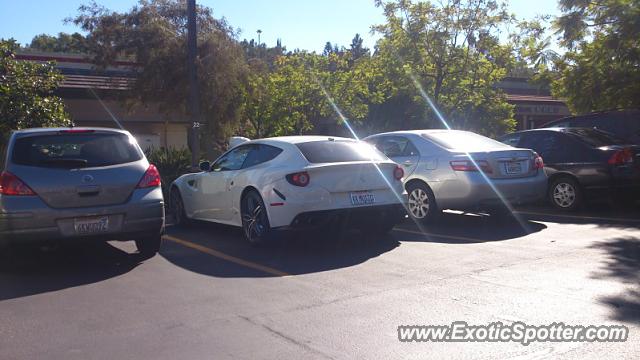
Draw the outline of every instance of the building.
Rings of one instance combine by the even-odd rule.
[[[184,114],[176,114],[166,115],[159,112],[156,106],[138,106],[131,108],[127,108],[123,101],[119,100],[120,96],[135,80],[135,70],[139,65],[131,61],[119,61],[104,70],[99,70],[83,55],[51,53],[27,52],[23,51],[16,55],[17,59],[37,62],[56,61],[56,67],[63,75],[64,79],[56,94],[64,100],[66,108],[75,126],[89,126],[112,127],[119,128],[119,124],[134,135],[143,148],[156,147],[172,147],[181,148],[187,146],[187,140],[188,128],[191,122]]]
[[[569,109],[563,101],[552,97],[550,93],[549,89],[540,88],[529,83],[528,78],[522,77],[507,77],[497,84],[496,87],[501,89],[507,94],[507,101],[515,106],[515,118],[518,122],[517,126],[517,130],[523,130],[536,128],[540,127],[548,122],[567,116],[571,115]]]

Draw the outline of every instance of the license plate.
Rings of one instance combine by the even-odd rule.
[[[358,192],[350,193],[351,204],[354,205],[364,205],[371,204],[375,203],[375,198],[374,194],[368,191],[364,191],[362,192]]]
[[[108,217],[100,217],[96,218],[74,219],[74,227],[77,234],[91,234],[107,232],[108,231],[109,219]]]
[[[518,174],[522,173],[522,163],[518,161],[513,161],[511,162],[506,162],[505,165],[505,169],[507,174]]]

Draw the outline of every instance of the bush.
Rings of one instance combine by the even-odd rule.
[[[157,167],[161,175],[163,194],[165,198],[165,202],[169,202],[169,192],[171,183],[180,176],[190,172],[191,156],[190,151],[184,148],[180,149],[174,148],[151,148],[145,151],[148,160]]]

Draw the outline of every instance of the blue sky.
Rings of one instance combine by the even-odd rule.
[[[365,46],[372,48],[377,37],[370,34],[370,25],[381,23],[384,19],[379,8],[374,7],[374,0],[196,0],[200,4],[213,8],[215,17],[225,17],[232,26],[243,30],[239,38],[257,38],[256,30],[262,30],[261,40],[271,47],[279,37],[287,48],[292,50],[297,48],[321,52],[327,40],[347,47],[356,33],[360,33],[365,40]],[[16,38],[21,44],[29,43],[33,36],[43,33],[52,34],[79,31],[76,27],[70,24],[64,25],[63,19],[76,14],[79,5],[89,1],[75,0],[54,1],[50,0],[0,0],[0,38]],[[557,0],[510,0],[510,10],[520,18],[532,18],[538,14],[547,14],[558,15]],[[96,0],[112,10],[125,11],[136,4],[136,0]]]

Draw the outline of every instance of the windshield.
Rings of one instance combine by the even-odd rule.
[[[303,155],[310,163],[330,163],[341,162],[364,161],[383,161],[389,159],[368,143],[351,141],[314,141],[310,142],[296,144]]]
[[[449,150],[464,151],[470,151],[509,148],[509,146],[497,141],[472,132],[462,131],[454,131],[443,131],[424,133],[422,136]]]
[[[15,142],[12,153],[12,162],[19,165],[23,165],[43,167],[59,167],[68,168],[109,166],[141,160],[143,155],[137,146],[134,139],[126,134],[116,133],[107,134],[101,133],[97,134],[72,134],[38,135],[19,138]]]

